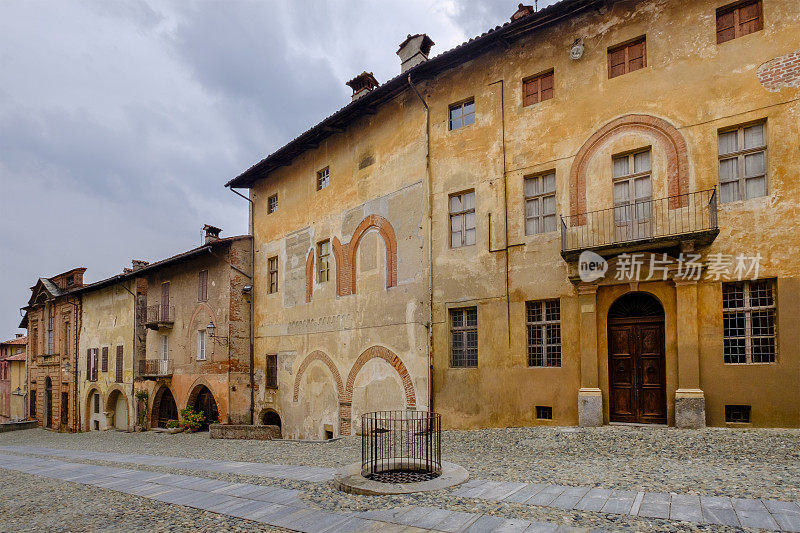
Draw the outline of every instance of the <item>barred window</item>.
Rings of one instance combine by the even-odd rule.
[[[317,172],[317,190],[321,190],[329,185],[330,175],[329,167],[327,167]],[[276,200],[277,203],[277,197]]]
[[[451,310],[451,367],[477,367],[478,363],[478,342],[477,319],[477,307],[471,307]]]
[[[277,210],[278,206],[278,196],[279,195],[276,194],[269,196],[267,202],[267,210],[268,214],[274,213]]]
[[[775,363],[776,346],[775,341],[775,316],[776,310],[773,280],[757,280],[726,283],[722,285],[723,311],[724,362],[734,364],[757,363]]]
[[[527,301],[528,366],[535,367],[561,367],[561,361],[560,300],[555,300]]]
[[[557,227],[556,215],[555,172],[551,172],[541,175],[526,177],[524,186],[525,190],[525,235],[531,235],[556,231]]]
[[[720,132],[718,142],[719,162],[720,202],[730,202],[767,195],[766,158],[766,148],[765,123],[761,123]]]
[[[276,256],[268,259],[268,263],[269,285],[268,293],[272,294],[278,292],[278,257]]]

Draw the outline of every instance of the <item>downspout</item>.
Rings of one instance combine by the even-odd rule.
[[[254,236],[254,203],[252,199],[240,193],[231,187],[228,187],[232,192],[249,202],[249,234],[251,237],[250,261],[251,271],[250,275],[251,285],[249,308],[250,315],[249,320],[250,339],[249,342],[249,356],[250,402],[250,425],[254,425],[254,404],[255,400],[254,389],[254,308],[255,293],[254,272],[255,241]]]
[[[428,193],[427,209],[428,225],[428,285],[429,313],[427,349],[428,355],[428,394],[429,412],[434,412],[433,367],[433,277],[432,273],[433,267],[432,248],[432,214],[433,190],[432,175],[430,161],[430,150],[431,146],[430,133],[430,111],[428,105],[412,81],[411,75],[409,72],[407,79],[409,85],[417,96],[425,108],[426,118],[426,169]]]

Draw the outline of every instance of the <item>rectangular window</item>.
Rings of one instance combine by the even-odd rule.
[[[451,367],[478,367],[478,341],[477,318],[477,307],[468,307],[470,308],[451,309]]]
[[[54,333],[53,329],[54,323],[54,318],[52,317],[48,317],[47,324],[47,343],[46,350],[47,348],[46,354],[50,355],[53,354],[53,350],[54,346],[53,342],[54,338]]]
[[[751,405],[725,405],[725,419],[726,423],[750,423]]]
[[[31,354],[34,357],[39,354],[38,341],[38,327],[33,327],[31,331],[29,342],[30,346]]]
[[[197,361],[206,361],[206,330],[198,330],[197,335]]]
[[[528,353],[528,367],[561,367],[561,361],[560,300],[543,300],[541,301],[530,301],[526,303],[527,319]]]
[[[269,196],[267,202],[267,208],[268,214],[272,214],[273,213],[277,210],[278,206],[278,196],[279,195],[276,194]]]
[[[69,394],[66,392],[62,392],[61,396],[60,411],[60,420],[62,428],[67,426],[69,422]]]
[[[647,150],[619,156],[613,158],[613,184],[615,239],[619,241],[624,241],[648,238],[652,235],[652,209],[651,170],[651,152]]]
[[[776,346],[775,321],[776,309],[774,291],[774,280],[757,280],[726,283],[722,285],[723,308],[724,362],[734,364],[757,363],[775,363]]]
[[[317,264],[318,282],[320,283],[329,281],[330,267],[329,263],[330,257],[330,240],[325,240],[317,243]]]
[[[208,270],[201,270],[198,275],[198,302],[204,302],[208,300]]]
[[[552,420],[552,406],[536,406],[536,418],[542,420]]]
[[[274,389],[278,388],[277,365],[277,354],[268,354],[266,357],[266,387],[269,388]]]
[[[169,339],[167,335],[162,335],[161,340],[161,351],[160,355],[162,361],[167,361],[169,358]]]
[[[525,235],[532,235],[541,233],[557,231],[555,184],[555,172],[549,172],[541,175],[526,177],[524,186],[525,200]]]
[[[474,98],[472,98],[463,102],[455,104],[449,105],[449,130],[456,130],[474,123],[475,121],[475,107]]]
[[[450,196],[449,200],[451,247],[457,248],[476,244],[475,196],[475,191],[466,192]]]
[[[65,322],[63,330],[64,331],[63,350],[65,356],[69,356],[70,352],[70,322]]]
[[[121,344],[116,347],[115,373],[115,380],[118,384],[123,382],[124,349],[124,348]]]
[[[523,80],[523,106],[529,106],[554,97],[554,70],[549,71]]]
[[[101,371],[107,373],[108,371],[109,348],[107,347],[103,347],[101,352],[102,356],[101,362],[102,361]]]
[[[609,49],[608,52],[608,73],[610,79],[637,70],[641,69],[647,66],[646,53],[646,37],[644,36],[635,40]]]
[[[765,123],[761,123],[719,132],[719,164],[720,202],[729,202],[767,195],[766,160],[766,146]]]
[[[329,167],[327,167],[317,172],[317,191],[321,190],[329,185],[330,175]]]
[[[98,348],[92,348],[87,350],[87,379],[90,381],[97,381],[98,369]]]
[[[717,9],[716,16],[716,25],[717,43],[719,44],[759,31],[763,29],[763,11],[762,0],[751,0],[730,5]]]
[[[94,399],[93,397],[94,403],[94,413],[99,415],[100,411],[100,395],[98,394],[94,394]]]
[[[37,413],[36,394],[36,390],[32,389],[30,393],[30,410],[29,415],[31,418],[35,418]]]
[[[270,294],[278,292],[278,257],[276,256],[268,259],[268,275],[269,289],[268,291]]]

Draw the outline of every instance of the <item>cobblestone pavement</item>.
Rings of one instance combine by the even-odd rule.
[[[472,485],[450,490],[404,496],[369,497],[348,495],[335,490],[329,481],[303,481],[304,473],[281,476],[267,466],[205,470],[202,462],[160,458],[149,465],[139,459],[122,461],[139,470],[176,473],[242,483],[301,489],[301,500],[314,509],[332,512],[366,513],[390,510],[391,515],[359,515],[388,521],[403,520],[426,524],[444,512],[462,512],[514,520],[549,524],[613,530],[662,531],[689,530],[739,531],[743,529],[698,523],[698,510],[705,521],[734,524],[730,511],[742,524],[796,530],[800,516],[794,503],[800,498],[800,430],[723,430],[684,431],[665,428],[606,427],[593,429],[561,428],[534,428],[443,433],[443,458],[466,467],[475,480],[493,481],[481,495]],[[210,461],[264,463],[321,467],[318,473],[359,460],[360,442],[356,437],[320,444],[246,441],[210,441],[206,435],[127,434],[112,432],[63,435],[37,430],[0,434],[0,446],[25,446],[27,454],[36,454],[34,446],[53,449],[111,452],[84,459],[73,453],[58,458],[75,463],[114,464],[120,454],[196,458]],[[763,502],[754,510],[726,498],[780,500],[784,503],[769,503],[783,522],[769,523]],[[632,510],[642,492],[639,502],[636,515],[620,514],[605,500],[599,510],[595,510],[604,489],[620,491],[612,504]],[[517,494],[498,498],[498,481],[521,487]],[[676,513],[664,515],[664,498],[668,498]],[[563,490],[548,503],[541,504],[552,495],[554,484]],[[581,507],[571,501],[584,491],[578,502],[591,495]],[[540,484],[541,494],[533,493]]]

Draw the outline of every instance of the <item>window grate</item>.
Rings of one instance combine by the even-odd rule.
[[[526,303],[527,317],[528,351],[528,367],[561,367],[561,361],[560,300],[542,300],[540,301],[531,301]]]
[[[726,423],[750,423],[751,417],[751,405],[725,405],[725,419]]]
[[[723,314],[724,362],[732,364],[761,363],[774,363],[776,354],[775,309],[774,280],[757,280],[726,283],[722,285]]]
[[[478,341],[477,318],[477,307],[471,307],[469,308],[455,309],[451,310],[451,367],[478,367]]]
[[[552,420],[553,417],[552,408],[551,406],[536,406],[536,418],[542,420]]]

